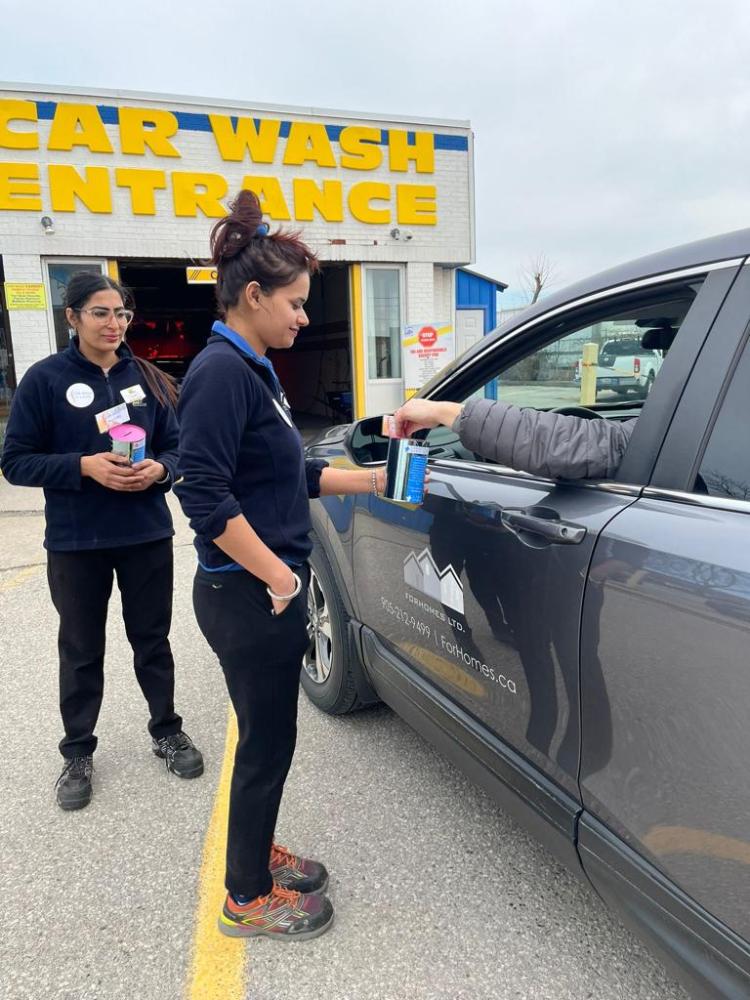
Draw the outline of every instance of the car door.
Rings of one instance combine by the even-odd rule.
[[[581,791],[586,812],[580,829],[580,848],[585,867],[603,895],[615,897],[657,929],[665,912],[673,908],[683,929],[708,915],[750,942],[750,837],[748,830],[750,735],[750,453],[747,442],[750,417],[750,269],[745,267],[730,293],[683,393],[646,491],[603,530],[595,550],[585,597],[582,631],[582,727]],[[632,889],[648,878],[651,893],[661,884],[659,903],[647,916]],[[714,924],[726,950],[736,949],[734,963],[750,971],[750,951]],[[735,985],[710,995],[744,996]]]
[[[467,452],[452,432],[444,428],[429,432],[431,486],[423,507],[412,508],[375,498],[358,500],[354,520],[354,587],[361,620],[398,659],[399,665],[460,708],[577,799],[580,734],[579,683],[579,632],[585,579],[596,541],[608,523],[640,496],[641,484],[610,482],[557,482],[495,465]],[[439,398],[464,400],[476,394],[538,408],[576,405],[581,390],[574,377],[583,343],[611,338],[613,330],[627,329],[642,319],[671,317],[682,343],[701,343],[725,293],[728,281],[693,273],[646,281],[556,311],[499,342],[493,351],[476,357],[440,388]],[[596,403],[607,419],[629,419],[641,412],[639,401],[627,404],[604,391]],[[642,421],[652,409],[663,414],[651,427],[649,447],[655,455],[667,425],[657,385],[643,409]],[[689,349],[678,363],[688,364]]]

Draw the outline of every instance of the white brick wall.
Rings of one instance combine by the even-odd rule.
[[[49,354],[52,348],[53,338],[50,331],[50,323],[47,311],[37,310],[13,310],[8,313],[14,352],[16,378],[19,380],[31,364]],[[42,265],[39,256],[31,254],[3,254],[3,263],[6,282],[30,283],[39,283],[43,282]]]
[[[452,321],[455,305],[455,270],[451,268],[436,266],[434,270],[434,295],[435,311],[434,320],[439,322],[446,321]]]
[[[422,263],[410,262],[406,269],[406,312],[407,324],[433,322],[436,318],[434,314],[435,303],[434,294],[434,267],[432,263]]]

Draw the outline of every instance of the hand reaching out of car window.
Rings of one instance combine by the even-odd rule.
[[[394,413],[396,433],[398,437],[409,437],[415,432],[422,429],[427,429],[442,425],[451,427],[463,408],[463,404],[444,401],[435,401],[416,398],[412,398]]]

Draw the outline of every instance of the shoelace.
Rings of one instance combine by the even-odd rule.
[[[192,744],[189,738],[186,734],[180,732],[169,736],[162,737],[157,740],[158,745],[165,755],[165,759],[170,759],[179,751],[190,748]]]
[[[287,866],[294,869],[299,869],[299,860],[296,855],[285,847],[274,843],[271,850],[270,866],[273,868]]]
[[[301,897],[301,893],[297,891],[286,889],[274,883],[272,889],[265,897],[261,897],[262,901],[273,905],[274,903],[278,906],[289,905],[292,909],[297,907]]]
[[[93,760],[91,756],[79,756],[67,760],[63,770],[56,782],[55,788],[67,777],[78,778],[82,777],[86,778],[90,778],[93,772]]]

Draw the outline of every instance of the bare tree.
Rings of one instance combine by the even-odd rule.
[[[554,282],[557,276],[555,266],[544,253],[540,252],[522,266],[520,273],[520,283],[529,297],[529,304],[534,304],[538,299],[543,288]]]

